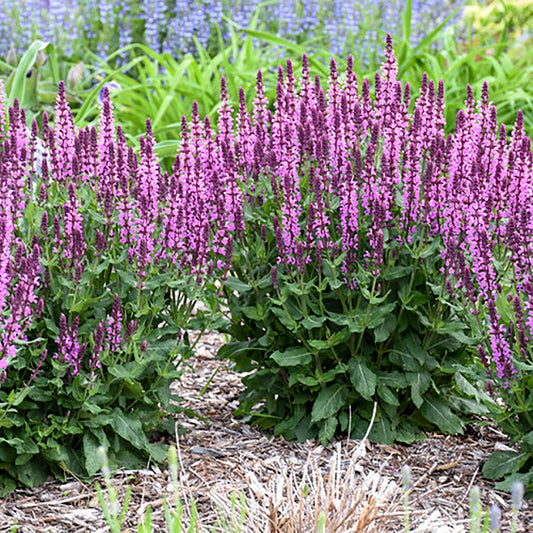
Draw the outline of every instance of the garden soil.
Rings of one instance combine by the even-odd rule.
[[[472,487],[479,486],[484,510],[497,503],[502,512],[502,531],[510,531],[511,504],[509,495],[494,489],[494,483],[484,480],[481,474],[482,465],[492,451],[508,446],[507,438],[494,427],[472,425],[459,437],[428,434],[426,440],[409,445],[379,445],[367,441],[341,440],[324,447],[317,442],[294,443],[262,433],[234,417],[242,384],[227,362],[214,359],[223,339],[218,333],[207,333],[198,343],[189,369],[174,389],[199,416],[192,418],[182,417],[176,421],[188,431],[174,440],[178,453],[177,497],[184,502],[184,521],[189,522],[192,499],[196,502],[199,520],[206,531],[228,531],[221,524],[237,526],[230,531],[311,533],[319,510],[327,511],[331,531],[402,532],[404,527],[406,493],[403,488],[401,471],[404,464],[411,468],[411,488],[407,494],[410,532],[457,533],[470,530],[470,492]],[[16,531],[23,533],[109,532],[94,486],[71,478],[65,483],[50,481],[38,488],[20,489],[0,500],[0,533]],[[173,502],[174,491],[168,470],[149,464],[143,470],[117,472],[111,480],[123,502],[127,487],[131,486],[131,499],[122,528],[123,532],[136,532],[138,523],[150,507],[153,532],[165,531],[164,501]],[[533,531],[533,502],[524,503],[518,515],[518,531]],[[240,518],[243,503],[250,513],[245,519]],[[101,475],[96,481],[103,484]]]

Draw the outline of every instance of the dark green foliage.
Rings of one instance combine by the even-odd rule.
[[[26,385],[38,355],[31,350],[26,351],[27,358],[18,357],[0,391],[0,494],[5,494],[20,485],[33,486],[42,484],[50,474],[61,479],[69,474],[84,477],[93,475],[102,468],[96,452],[99,446],[104,446],[109,456],[111,468],[141,468],[150,458],[157,462],[165,460],[166,448],[161,444],[154,444],[148,441],[155,431],[174,432],[174,422],[166,418],[169,414],[183,411],[177,404],[180,398],[170,393],[170,384],[182,375],[172,364],[173,356],[178,357],[175,342],[160,338],[143,354],[135,347],[136,341],[132,341],[121,363],[113,357],[104,358],[97,379],[83,372],[69,380],[65,366],[54,360],[48,361],[31,384]]]

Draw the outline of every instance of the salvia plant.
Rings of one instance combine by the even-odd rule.
[[[224,40],[229,38],[230,21],[243,28],[248,28],[253,16],[258,14],[260,27],[264,30],[292,40],[312,39],[328,46],[332,53],[342,53],[348,42],[355,42],[365,57],[373,55],[378,43],[382,41],[382,35],[377,28],[384,27],[397,35],[401,30],[399,23],[406,2],[394,2],[359,0],[273,0],[268,1],[202,0],[189,1],[179,0],[169,2],[165,0],[78,0],[68,5],[60,0],[22,0],[18,2],[0,2],[0,19],[3,30],[0,36],[0,53],[6,54],[11,47],[20,53],[36,39],[54,42],[68,56],[83,56],[84,46],[88,45],[102,57],[134,42],[142,42],[156,52],[168,52],[179,56],[196,50],[196,40],[205,48],[218,45],[218,30]],[[431,31],[453,15],[455,20],[460,17],[462,2],[453,0],[444,3],[426,0],[412,2],[412,43],[417,44]]]
[[[234,340],[220,350],[220,356],[231,359],[246,374],[239,412],[263,427],[290,438],[320,437],[325,443],[341,430],[360,438],[370,421],[374,401],[379,410],[370,437],[384,442],[418,439],[421,428],[435,428],[448,433],[462,433],[467,414],[484,414],[491,403],[487,392],[505,399],[504,423],[514,441],[522,441],[523,450],[513,458],[512,468],[523,473],[526,486],[531,474],[531,306],[530,267],[532,167],[531,142],[524,130],[521,112],[510,137],[499,123],[485,83],[479,101],[468,87],[464,108],[458,112],[453,133],[444,135],[444,85],[423,77],[416,99],[411,97],[411,89],[397,80],[397,68],[389,35],[385,60],[374,80],[374,97],[370,97],[370,81],[356,79],[350,57],[346,73],[341,77],[333,60],[325,88],[319,78],[310,79],[306,56],[297,82],[291,61],[285,71],[280,67],[274,113],[267,108],[260,73],[251,116],[247,111],[242,91],[234,128],[223,85],[219,135],[224,141],[220,160],[242,175],[243,209],[239,214],[231,274],[223,284],[229,311],[225,330]],[[479,372],[484,366],[490,376],[488,388]]]
[[[231,259],[233,225],[231,221],[239,195],[235,176],[209,175],[209,185],[192,178],[204,164],[185,153],[177,158],[171,177],[161,171],[153,149],[154,141],[149,120],[138,155],[126,142],[122,129],[115,126],[109,94],[105,90],[98,127],[76,130],[65,96],[65,85],[60,81],[54,125],[45,113],[40,129],[35,121],[27,129],[24,110],[15,102],[1,126],[0,175],[0,489],[3,494],[19,483],[31,486],[44,481],[50,475],[92,475],[99,469],[98,446],[104,446],[112,469],[125,464],[133,467],[166,457],[163,446],[150,443],[149,437],[175,429],[167,415],[180,411],[179,398],[169,387],[179,377],[191,350],[186,330],[197,299],[210,286],[214,274],[223,275]],[[196,327],[205,327],[199,312]]]

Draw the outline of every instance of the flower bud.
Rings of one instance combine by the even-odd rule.
[[[495,532],[500,530],[499,529],[501,525],[501,512],[500,508],[497,504],[493,504],[491,507],[490,512],[490,531],[491,531]]]
[[[44,65],[46,61],[47,57],[43,52],[42,50],[39,50],[36,56],[36,58],[34,62],[34,67],[37,69]]]
[[[6,58],[6,63],[12,67],[16,67],[18,63],[18,60],[16,50],[12,47],[11,47],[8,52]]]
[[[45,303],[43,299],[41,297],[40,300],[39,300],[34,314],[34,318],[37,319],[40,317],[44,309],[45,305]]]
[[[275,290],[277,290],[279,286],[278,273],[277,267],[275,265],[272,269],[271,273],[272,283]]]
[[[127,326],[126,331],[125,340],[127,341],[132,337],[136,330],[137,330],[138,326],[137,322],[134,320],[130,320],[130,321]]]
[[[404,490],[409,490],[412,486],[412,482],[411,471],[410,466],[406,465],[402,468],[401,472],[402,476],[402,481],[404,488]]]
[[[81,62],[76,65],[72,67],[69,71],[67,75],[67,86],[70,91],[74,91],[81,81],[83,76],[83,62]]]
[[[511,493],[512,499],[512,505],[513,509],[518,510],[521,508],[523,502],[524,492],[524,486],[520,481],[515,481],[512,485]]]

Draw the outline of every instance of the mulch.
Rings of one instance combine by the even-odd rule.
[[[311,532],[319,509],[325,510],[329,518],[327,531],[344,531],[404,532],[405,493],[402,487],[402,467],[409,464],[412,474],[412,486],[408,494],[410,532],[457,533],[470,530],[470,489],[479,486],[484,510],[497,503],[502,512],[502,531],[510,531],[511,503],[509,494],[495,490],[493,482],[483,479],[481,471],[484,462],[491,453],[508,445],[507,439],[496,427],[471,425],[463,437],[428,434],[426,440],[407,445],[390,446],[354,440],[340,440],[324,447],[318,442],[295,443],[267,435],[233,417],[242,384],[227,362],[214,359],[222,340],[218,333],[206,333],[196,347],[192,367],[173,388],[200,417],[176,420],[188,430],[185,436],[176,437],[179,468],[177,495],[184,503],[184,519],[188,521],[191,500],[195,502],[200,522],[206,531],[222,531],[221,516],[228,525],[241,523],[234,531]],[[26,533],[101,532],[109,531],[96,495],[95,482],[89,484],[72,479],[65,483],[49,481],[41,487],[18,490],[0,500],[0,533],[15,531]],[[122,532],[137,531],[137,524],[150,507],[153,531],[165,531],[164,501],[173,501],[174,488],[168,469],[148,464],[145,469],[115,472],[112,482],[122,503],[127,487],[131,487],[131,498]],[[533,502],[525,502],[518,514],[518,531],[533,531]],[[240,518],[241,497],[249,512],[245,518]],[[102,486],[103,477],[95,478]]]

